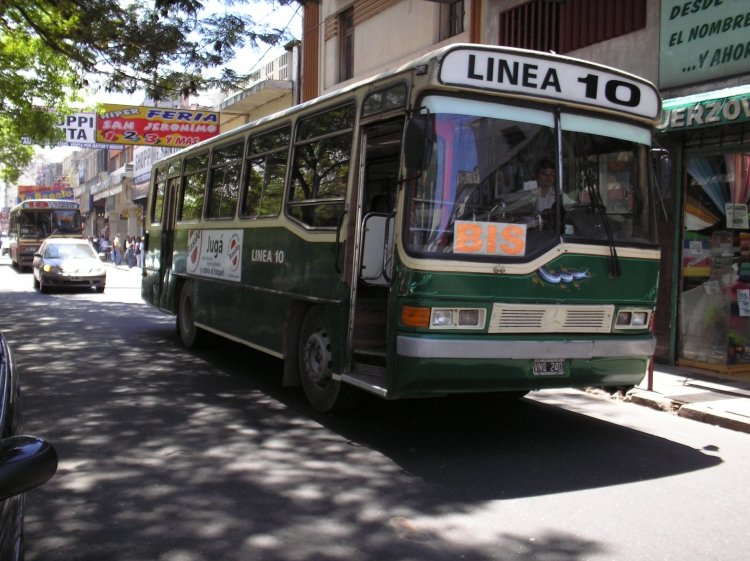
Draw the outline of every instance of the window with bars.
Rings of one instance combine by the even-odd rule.
[[[338,76],[340,83],[353,77],[354,73],[354,11],[352,7],[343,11],[339,16],[339,76]]]
[[[464,31],[464,0],[454,0],[441,6],[440,15],[440,39],[443,40],[459,34]]]
[[[615,0],[607,3],[596,0],[532,0],[501,13],[499,17],[499,45],[543,51],[552,51],[563,53],[572,51],[644,28],[646,24],[646,0]]]

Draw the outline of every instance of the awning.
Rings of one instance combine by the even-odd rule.
[[[718,90],[665,100],[662,106],[662,115],[661,122],[657,128],[662,132],[676,132],[745,122],[750,120],[750,84],[736,87]]]

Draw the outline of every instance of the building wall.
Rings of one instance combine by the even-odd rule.
[[[240,127],[252,121],[291,107],[293,103],[291,90],[287,95],[274,100],[259,106],[245,113],[222,113],[221,132],[223,133]]]
[[[563,54],[573,57],[591,61],[621,69],[647,79],[655,83],[658,82],[658,66],[660,3],[649,1],[647,5],[647,25],[644,29]],[[500,13],[516,6],[528,2],[528,0],[483,0],[483,10],[486,15],[483,19],[482,42],[489,44],[498,44]]]
[[[379,2],[375,0],[322,0],[321,5],[321,23],[322,29],[320,86],[322,93],[336,89],[344,85],[395,67],[441,45],[459,42],[468,42],[471,17],[471,0],[465,0],[464,32],[440,42],[440,3],[423,0],[390,0]],[[354,6],[355,27],[354,36],[354,78],[346,82],[338,82],[338,69],[339,39],[337,17],[340,12]]]

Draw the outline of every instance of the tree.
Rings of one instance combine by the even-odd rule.
[[[56,124],[60,117],[70,113],[81,89],[96,84],[105,91],[131,93],[142,90],[151,99],[162,100],[213,89],[229,91],[240,87],[249,77],[226,67],[240,49],[262,43],[272,45],[289,39],[286,31],[257,24],[251,16],[235,8],[256,3],[248,0],[217,0],[211,3],[224,5],[224,12],[208,12],[202,0],[27,0],[3,0],[0,4],[0,179],[13,182],[31,160],[34,151],[24,141],[39,145],[51,145],[62,139]],[[305,0],[272,0],[278,5],[304,4]]]

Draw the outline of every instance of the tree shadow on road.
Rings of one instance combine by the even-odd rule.
[[[388,402],[366,397],[349,416],[319,415],[310,409],[298,388],[281,388],[281,362],[230,341],[210,350],[186,352],[178,344],[173,319],[140,305],[88,301],[62,296],[55,307],[35,294],[17,294],[0,323],[14,350],[23,385],[27,431],[47,437],[56,446],[61,460],[58,473],[47,485],[28,494],[28,561],[159,560],[179,561],[318,560],[374,561],[528,559],[576,560],[615,557],[605,544],[550,525],[532,535],[520,532],[512,521],[521,514],[516,499],[542,497],[671,476],[716,466],[721,460],[696,450],[617,425],[527,400],[505,402],[465,399]],[[499,512],[496,520],[473,530],[471,518],[490,505]]]

